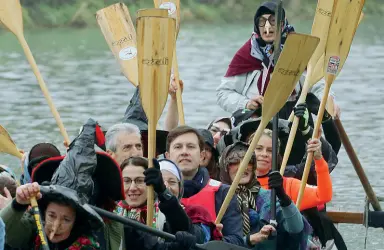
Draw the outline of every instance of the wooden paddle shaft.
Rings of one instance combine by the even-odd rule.
[[[336,119],[334,121],[337,128],[338,129],[341,140],[350,159],[355,170],[361,182],[367,196],[372,206],[375,211],[382,211],[382,209],[377,197],[370,183],[360,162],[357,156],[346,132],[340,120]]]
[[[360,224],[360,225],[364,224],[364,215],[363,213],[353,212],[343,212],[331,211],[327,211],[327,215],[329,216],[333,223],[339,223],[356,224]]]
[[[299,123],[299,118],[295,116],[294,117],[293,122],[290,131],[289,137],[286,145],[280,170],[280,174],[284,176],[285,169],[291,152],[294,141],[298,127]],[[309,86],[310,76],[312,71],[311,68],[313,67],[308,67],[307,74],[304,85],[299,98],[297,102],[297,104],[304,103],[309,90]],[[292,111],[291,115],[294,115],[294,111]]]
[[[56,121],[61,133],[64,138],[64,140],[69,146],[70,140],[67,133],[63,123],[57,110],[50,95],[46,85],[37,66],[36,62],[28,45],[26,41],[24,36],[21,34],[17,34],[17,37],[23,49],[29,63],[37,79],[41,89],[47,101],[51,111]]]
[[[267,124],[264,120],[262,120],[258,127],[258,128],[246,153],[242,161],[241,162],[236,174],[236,175],[224,200],[221,207],[216,219],[215,224],[216,224],[220,223],[233,197],[245,170],[248,166],[250,160],[254,152],[258,142]]]
[[[33,197],[30,199],[32,210],[32,211],[36,224],[38,230],[38,234],[40,238],[43,250],[49,250],[49,247],[46,235],[44,230],[43,225],[40,214],[37,201],[35,197]]]
[[[324,89],[324,93],[321,101],[315,126],[313,133],[312,139],[320,138],[319,137],[319,131],[324,113],[331,85],[336,77],[336,75],[331,74],[327,74],[326,84]],[[309,173],[311,165],[313,158],[313,153],[311,152],[307,154],[307,155],[305,167],[301,182],[301,184],[298,196],[297,202],[296,204],[299,210],[300,210],[300,208],[304,192],[308,178]]]
[[[156,158],[156,129],[157,121],[149,120],[148,123],[148,162],[149,168],[153,168],[153,158]],[[148,186],[147,187],[147,220],[146,222],[148,226],[152,226],[153,222],[154,210],[154,201],[155,199],[154,194],[154,190],[152,185]]]
[[[182,99],[182,94],[179,76],[178,64],[176,52],[176,45],[175,47],[173,57],[173,62],[172,64],[175,80],[177,87],[176,95],[177,105],[179,120],[180,125],[185,125],[185,121],[183,104]]]

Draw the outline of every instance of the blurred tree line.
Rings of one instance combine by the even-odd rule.
[[[23,15],[26,26],[50,27],[71,26],[82,27],[96,24],[94,16],[97,10],[118,2],[117,0],[20,0],[23,7]],[[230,22],[244,21],[251,20],[259,4],[265,0],[181,0],[181,14],[184,21],[217,22],[221,21]],[[309,20],[313,18],[315,7],[318,1],[314,0],[284,0],[284,6],[287,11],[289,16]],[[365,2],[364,13],[370,15],[380,15],[384,14],[384,7],[383,0],[370,0]],[[153,7],[153,0],[121,0],[120,2],[124,2],[128,7],[133,17],[138,9],[143,8],[149,8]]]

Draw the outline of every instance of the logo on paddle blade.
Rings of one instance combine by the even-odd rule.
[[[127,48],[123,48],[119,53],[119,58],[122,60],[130,60],[134,58],[137,54],[137,49],[134,47],[125,47]]]
[[[321,15],[331,17],[332,16],[332,12],[331,12],[327,10],[325,10],[321,8],[319,8],[318,11]]]
[[[278,71],[280,74],[287,76],[293,75],[294,76],[298,76],[299,72],[299,70],[291,70],[289,69],[279,68]]]
[[[340,64],[340,57],[336,56],[331,56],[329,59],[328,65],[327,68],[327,73],[331,74],[336,75]]]
[[[149,59],[142,59],[142,64],[145,64],[149,66],[162,65],[168,65],[168,57],[164,57],[166,58],[158,59],[153,59],[155,58]]]
[[[159,7],[159,8],[164,9],[168,9],[168,15],[171,15],[175,13],[176,9],[176,5],[174,3],[170,2],[166,2],[162,3]]]
[[[132,34],[128,34],[127,36],[122,38],[117,41],[114,41],[110,44],[113,46],[115,46],[122,45],[122,44],[133,40],[133,36]]]

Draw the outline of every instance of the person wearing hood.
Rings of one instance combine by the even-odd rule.
[[[219,117],[210,122],[210,123],[207,127],[207,128],[211,133],[213,137],[214,143],[214,147],[216,147],[221,138],[229,132],[232,128],[232,122],[230,118],[228,117]]]
[[[283,180],[278,171],[272,174],[280,176],[267,184],[270,189],[275,189],[279,201],[277,204],[276,213],[277,227],[268,224],[271,218],[271,192],[260,187],[255,174],[257,168],[256,157],[254,153],[250,160],[249,164],[242,177],[236,190],[236,194],[243,221],[243,232],[245,244],[250,248],[260,250],[285,249],[306,250],[308,237],[311,232],[311,228],[284,190],[283,185]],[[220,159],[220,180],[228,185],[232,184],[241,163],[248,149],[249,145],[242,142],[236,142],[225,149]],[[277,230],[277,240],[268,239],[269,235]]]
[[[204,139],[205,145],[203,153],[203,157],[200,162],[200,166],[203,167],[207,168],[209,175],[212,179],[219,179],[219,171],[218,167],[219,155],[218,151],[214,146],[214,140],[210,131],[206,129],[201,129],[197,130],[199,131],[201,135]]]
[[[57,185],[41,186],[36,182],[23,185],[17,188],[15,199],[6,207],[0,211],[0,217],[4,220],[6,233],[6,243],[10,246],[15,248],[30,249],[42,249],[40,237],[37,233],[37,228],[32,213],[28,209],[31,197],[36,197],[43,222],[43,230],[47,236],[47,238],[50,249],[56,249],[60,250],[69,249],[100,249],[100,245],[97,241],[94,233],[104,225],[102,218],[89,206],[81,202],[75,191],[71,189]]]
[[[217,101],[218,105],[228,112],[232,113],[239,109],[245,109],[255,110],[263,104],[263,98],[276,62],[273,61],[274,55],[274,43],[276,36],[276,26],[277,28],[275,13],[278,5],[275,2],[269,1],[263,3],[257,10],[254,19],[254,30],[251,37],[237,52],[231,62],[225,75],[216,91]],[[284,107],[279,112],[280,117],[287,120],[295,105],[304,83],[306,73],[304,73],[300,79]],[[281,36],[281,48],[284,49],[284,44],[289,34],[294,32],[293,26],[289,25],[283,8],[283,20],[281,24],[282,29]],[[321,100],[324,91],[325,83],[322,81],[313,86],[309,91],[313,93]],[[340,112],[339,107],[335,104],[335,116],[339,118]]]
[[[21,160],[21,165],[22,173],[20,177],[20,183],[23,184],[30,183],[31,181],[31,176],[33,168],[41,162],[49,158],[53,157],[57,157],[61,155],[61,154],[58,148],[54,145],[50,143],[38,143],[31,148],[29,152],[27,152],[23,153],[23,156]]]

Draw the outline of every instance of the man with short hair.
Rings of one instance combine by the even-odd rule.
[[[143,157],[143,148],[141,138],[140,130],[136,125],[129,123],[119,123],[121,124],[116,124],[109,128],[105,136],[106,140],[106,150],[109,155],[116,160],[119,165],[126,159],[133,156],[138,156]]]
[[[176,163],[182,172],[184,179],[184,193],[182,202],[186,207],[190,204],[199,205],[205,207],[208,211],[214,221],[228,192],[229,186],[210,178],[207,169],[199,166],[203,156],[204,144],[204,140],[197,130],[188,126],[180,126],[169,132],[167,139],[167,148],[166,157]],[[230,243],[238,245],[243,245],[242,232],[242,220],[235,195],[231,201],[226,212],[223,217],[221,222],[223,226],[222,232],[224,237],[223,240]]]

